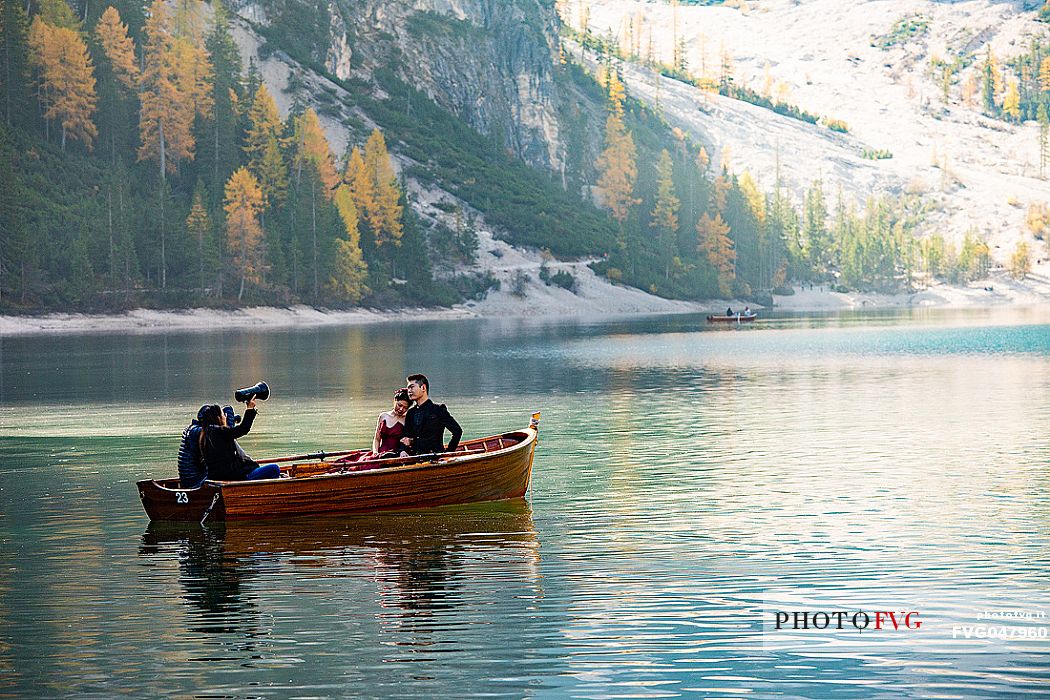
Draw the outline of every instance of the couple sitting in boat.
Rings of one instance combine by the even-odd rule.
[[[456,420],[452,417],[444,404],[435,404],[429,397],[429,381],[425,375],[414,374],[407,377],[407,387],[396,390],[392,409],[379,415],[371,453],[365,454],[364,459],[429,454],[455,450],[462,435],[462,429]],[[451,439],[446,449],[443,439],[446,428],[451,434]]]

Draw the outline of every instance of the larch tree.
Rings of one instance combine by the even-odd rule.
[[[294,135],[293,139],[295,156],[294,162],[297,179],[301,176],[303,166],[308,163],[315,168],[325,189],[324,194],[327,200],[331,200],[335,188],[339,183],[340,179],[335,167],[329,144],[316,113],[312,108],[307,108],[295,121]]]
[[[245,137],[244,151],[248,159],[248,168],[258,179],[262,188],[266,206],[271,207],[280,204],[286,196],[288,183],[286,169],[280,148],[280,135],[283,125],[275,102],[265,85],[260,85],[248,114],[249,127]]]
[[[123,24],[118,11],[110,5],[102,14],[95,28],[95,35],[101,46],[105,55],[111,66],[114,74],[124,87],[130,90],[137,89],[140,73],[136,59],[134,42],[128,35],[127,25]]]
[[[705,212],[697,223],[698,243],[699,251],[703,253],[716,272],[718,285],[720,294],[728,298],[732,293],[732,284],[735,278],[735,266],[736,252],[729,234],[729,227],[718,212],[713,219]]]
[[[134,42],[128,35],[128,27],[122,20],[118,10],[111,5],[104,10],[95,26],[94,33],[98,46],[102,49],[98,69],[99,106],[98,121],[100,137],[108,146],[110,165],[115,164],[119,154],[133,147],[133,126],[138,120],[138,92],[140,73]]]
[[[1003,101],[1003,113],[1007,115],[1011,121],[1018,122],[1020,115],[1020,98],[1017,80],[1011,80],[1007,88]]]
[[[1039,66],[1038,79],[1040,90],[1044,93],[1050,93],[1050,55],[1042,59]]]
[[[353,303],[359,300],[369,291],[365,283],[369,270],[364,260],[360,244],[360,236],[358,226],[358,211],[354,203],[352,194],[347,184],[341,184],[335,190],[333,201],[345,229],[345,237],[341,237],[335,241],[335,249],[331,275],[328,281],[327,288],[336,298]]]
[[[1015,279],[1024,280],[1031,272],[1032,266],[1030,250],[1027,242],[1022,240],[1018,242],[1014,252],[1011,256],[1009,264],[1009,272]]]
[[[961,93],[961,97],[963,104],[969,107],[974,106],[977,94],[979,90],[979,79],[976,71],[971,71],[968,77],[963,83]]]
[[[211,88],[213,78],[213,70],[206,50],[202,47],[194,44],[184,37],[176,37],[174,41],[174,67],[179,91],[187,103],[187,107],[191,110],[190,119],[196,116],[210,120],[213,103]]]
[[[335,168],[329,145],[316,113],[312,108],[307,108],[302,114],[295,118],[293,134],[293,160],[295,171],[295,187],[299,197],[303,196],[303,184],[307,185],[310,207],[310,251],[312,262],[312,293],[315,298],[319,295],[321,278],[320,271],[319,209],[332,199],[340,178]],[[318,193],[323,200],[318,203]]]
[[[669,279],[672,262],[677,248],[678,210],[681,203],[675,193],[673,177],[673,163],[668,150],[662,149],[657,166],[657,198],[651,214],[650,226],[655,229],[659,253],[665,269],[665,279]]]
[[[193,45],[198,46],[203,45],[205,37],[205,17],[203,3],[199,0],[175,0],[172,4],[174,8],[172,27],[173,32],[176,37],[184,38]]]
[[[1050,163],[1050,113],[1048,113],[1046,104],[1040,104],[1037,113],[1037,120],[1039,127],[1039,158],[1040,178],[1045,180],[1047,164]]]
[[[375,189],[367,168],[360,148],[355,147],[351,150],[343,176],[343,180],[348,189],[359,216],[364,217],[367,222],[370,231],[376,231],[382,227],[382,216],[376,204]]]
[[[626,93],[624,85],[617,71],[611,69],[607,71],[607,87],[608,107],[610,112],[615,115],[622,121],[624,117],[624,105],[626,98]]]
[[[171,18],[164,0],[153,0],[145,26],[144,65],[141,78],[140,144],[138,160],[157,160],[162,193],[165,189],[167,173],[175,172],[180,161],[193,159],[195,146],[193,124],[195,116],[208,116],[212,105],[210,92],[211,68],[205,49],[193,44],[189,36],[177,36],[173,31]],[[162,197],[160,221],[161,257],[161,288],[166,287],[167,266],[164,203]]]
[[[157,160],[160,179],[165,180],[168,173],[175,172],[178,161],[193,158],[194,144],[192,129],[194,107],[180,89],[183,85],[176,63],[175,37],[171,34],[169,13],[163,0],[154,0],[144,30],[146,37],[141,97],[139,160]]]
[[[366,168],[372,182],[378,219],[381,223],[379,228],[373,231],[377,248],[387,243],[399,246],[403,231],[401,221],[400,192],[382,132],[374,128],[365,146],[363,156]]]
[[[225,188],[225,200],[227,247],[231,252],[233,269],[240,275],[240,288],[238,294],[238,301],[242,298],[246,282],[257,283],[261,281],[264,268],[263,235],[258,216],[263,206],[263,194],[258,180],[245,168],[241,167],[233,173]]]
[[[619,226],[621,247],[625,246],[625,234],[624,225],[632,207],[640,201],[633,196],[635,181],[637,177],[636,150],[631,134],[625,127],[622,121],[614,112],[607,117],[605,136],[605,148],[596,163],[600,173],[598,185],[602,203],[609,210]]]
[[[61,126],[61,144],[64,151],[67,136],[82,141],[90,152],[97,130],[93,118],[97,101],[95,86],[94,68],[85,42],[78,32],[72,29],[48,24],[38,15],[34,20],[30,33],[31,56],[39,67],[42,90],[46,103],[44,118],[48,121],[57,120]]]

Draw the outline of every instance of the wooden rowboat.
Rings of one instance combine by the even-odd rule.
[[[140,498],[150,520],[196,522],[309,515],[376,512],[521,498],[528,490],[538,433],[537,413],[526,429],[463,442],[454,452],[409,457],[355,461],[367,455],[367,450],[263,460],[259,463],[282,462],[282,478],[250,481],[206,481],[196,489],[181,489],[177,478],[137,481]]]
[[[754,312],[749,315],[735,314],[727,316],[725,315],[708,315],[706,318],[708,322],[717,323],[750,322],[756,320],[757,316],[757,312]]]

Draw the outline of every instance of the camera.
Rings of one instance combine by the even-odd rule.
[[[225,414],[227,427],[233,427],[240,422],[242,417],[239,415],[235,414],[234,409],[229,405],[222,407],[223,414]]]
[[[260,382],[255,385],[237,390],[234,395],[236,402],[241,403],[250,401],[253,397],[262,400],[266,400],[269,395],[269,389],[266,382]]]

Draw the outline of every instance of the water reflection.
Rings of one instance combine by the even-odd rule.
[[[535,604],[541,597],[539,543],[529,504],[523,498],[509,501],[391,514],[253,522],[226,522],[204,526],[151,523],[142,535],[139,553],[148,566],[176,559],[178,581],[188,617],[186,631],[221,638],[223,654],[210,659],[230,659],[263,652],[252,641],[269,635],[273,626],[274,584],[287,585],[292,581],[320,583],[348,605],[371,608],[372,623],[383,643],[394,648],[386,660],[405,661],[405,655],[429,649],[438,643],[443,619],[470,615],[476,606],[479,580],[492,575],[503,589]],[[340,612],[344,619],[350,611],[349,606]],[[374,605],[360,605],[369,599]]]

